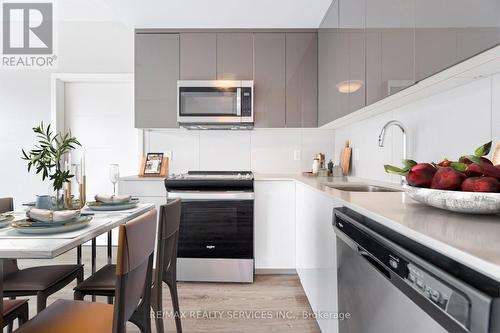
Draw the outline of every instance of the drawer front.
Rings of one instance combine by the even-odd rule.
[[[166,191],[163,179],[154,180],[134,181],[119,181],[118,187],[120,194],[125,194],[134,196],[149,197],[166,197]]]

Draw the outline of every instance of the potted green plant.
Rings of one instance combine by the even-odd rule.
[[[54,135],[51,130],[50,125],[45,128],[43,122],[39,126],[32,128],[38,141],[34,148],[27,152],[22,148],[22,159],[28,161],[28,172],[34,169],[37,174],[42,174],[42,180],[48,179],[52,182],[52,186],[56,194],[56,209],[62,209],[64,204],[61,198],[61,191],[65,183],[69,181],[74,175],[70,174],[70,170],[65,170],[62,159],[64,155],[68,153],[72,150],[81,145],[76,138],[72,136],[70,131],[62,133],[60,132]]]

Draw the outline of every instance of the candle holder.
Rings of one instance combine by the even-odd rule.
[[[65,209],[73,209],[73,203],[72,186],[71,181],[70,181],[66,183],[66,188],[64,191],[64,203]]]
[[[85,174],[82,178],[81,182],[79,186],[80,204],[80,208],[82,208],[85,206],[86,202],[86,178]]]

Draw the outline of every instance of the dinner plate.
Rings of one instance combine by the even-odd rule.
[[[30,222],[33,227],[53,227],[60,226],[68,224],[77,222],[79,218],[80,217],[76,218],[73,218],[68,220],[62,221],[58,221],[50,222],[40,221],[32,219],[27,219],[23,221],[27,222]]]
[[[0,214],[0,223],[11,221],[14,219],[14,215],[8,214]]]
[[[113,204],[111,205],[93,201],[92,202],[88,202],[87,205],[90,210],[97,211],[115,211],[126,210],[136,208],[139,202],[138,200],[131,200],[130,202],[123,204]]]
[[[9,223],[15,218],[14,215],[6,214],[0,214],[0,228],[3,228],[11,224]]]
[[[12,227],[21,233],[28,234],[47,234],[67,232],[76,230],[81,229],[87,226],[91,222],[92,218],[91,216],[82,216],[73,222],[62,225],[50,226],[41,226],[36,222],[34,223],[27,219],[26,220],[22,220],[12,223]]]
[[[113,198],[109,200],[103,199],[102,198],[97,201],[97,200],[95,201],[102,203],[106,205],[115,205],[126,204],[131,202],[135,200],[135,201],[137,200],[132,198],[118,199],[114,197]]]

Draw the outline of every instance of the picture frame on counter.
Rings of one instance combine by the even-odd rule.
[[[139,176],[144,177],[166,177],[168,174],[168,166],[169,162],[168,158],[164,157],[164,153],[147,153],[143,159],[141,164],[141,168]]]

